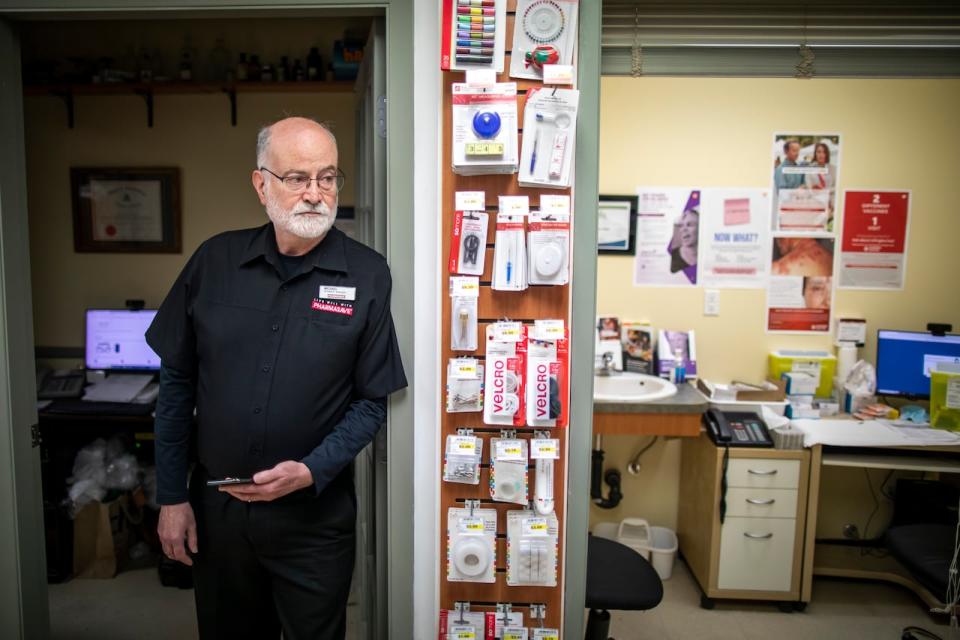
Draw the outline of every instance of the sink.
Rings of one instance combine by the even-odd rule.
[[[667,380],[649,375],[629,372],[613,373],[609,376],[594,376],[594,403],[642,403],[671,397],[677,393],[677,387]]]

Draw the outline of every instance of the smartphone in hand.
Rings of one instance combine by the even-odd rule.
[[[211,487],[243,485],[254,484],[253,478],[223,478],[225,479],[208,480],[206,484]]]

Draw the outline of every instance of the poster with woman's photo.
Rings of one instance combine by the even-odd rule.
[[[776,133],[774,137],[772,153],[773,161],[773,183],[772,230],[794,233],[816,233],[833,232],[836,214],[837,188],[841,152],[840,135],[835,133]]]
[[[833,299],[833,275],[835,240],[829,237],[775,234],[773,238],[767,297],[767,331],[802,333],[829,333],[831,324],[831,310]]]
[[[700,190],[684,188],[648,188],[642,187],[637,190],[638,200],[636,242],[636,254],[634,266],[634,286],[695,286],[697,282],[699,244]]]

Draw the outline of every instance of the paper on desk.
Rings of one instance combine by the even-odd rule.
[[[114,374],[95,384],[86,388],[85,393],[82,399],[86,401],[115,402],[132,402],[136,397],[152,380],[153,374]]]
[[[909,426],[901,425],[895,421],[883,420],[860,421],[852,419],[827,419],[813,420],[802,419],[791,421],[794,427],[804,432],[804,447],[810,447],[815,445],[884,447],[907,446],[931,446],[960,445],[960,435],[915,424]]]

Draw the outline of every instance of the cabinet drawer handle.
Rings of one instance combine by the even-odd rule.
[[[773,533],[769,532],[764,534],[760,534],[748,532],[744,532],[744,536],[751,539],[769,539],[773,537]]]
[[[747,503],[755,505],[771,505],[775,503],[775,499],[757,499],[749,498],[745,500]]]
[[[765,476],[769,476],[774,475],[778,473],[778,469],[766,470],[762,470],[748,469],[749,474]]]

